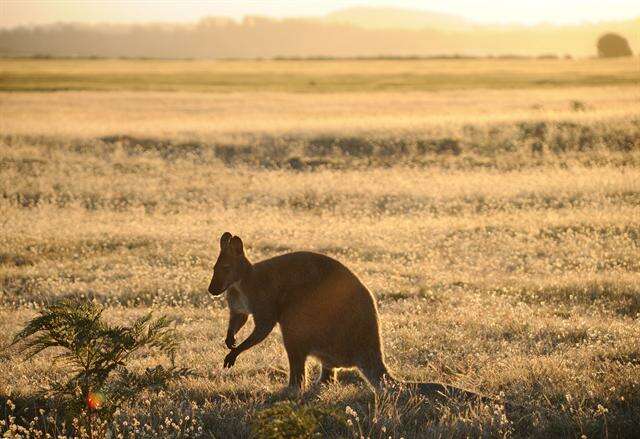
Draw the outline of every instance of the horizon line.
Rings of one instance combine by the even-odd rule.
[[[118,20],[96,21],[59,20],[47,22],[28,22],[10,25],[0,25],[0,30],[12,30],[24,27],[28,28],[61,25],[84,25],[88,26],[105,25],[117,26],[122,25],[196,25],[207,19],[223,19],[241,25],[248,19],[255,18],[267,19],[276,22],[285,22],[291,20],[306,20],[320,23],[349,26],[369,30],[389,31],[394,30],[414,31],[429,30],[446,30],[446,26],[431,26],[427,24],[422,28],[403,26],[391,26],[387,27],[363,26],[357,24],[338,21],[323,21],[333,12],[323,15],[278,17],[266,14],[244,14],[238,17],[227,15],[205,15],[196,19],[171,21],[159,20]],[[568,27],[592,26],[636,21],[640,27],[640,15],[626,19],[609,19],[596,21],[586,20],[571,22],[562,22],[540,21],[533,23],[520,22],[516,21],[487,23],[473,20],[460,15],[435,12],[427,10],[398,8],[398,10],[435,13],[463,19],[468,21],[468,29],[463,27],[456,30],[461,31],[470,31],[474,28],[522,28],[527,29],[539,27],[555,27],[559,28]]]

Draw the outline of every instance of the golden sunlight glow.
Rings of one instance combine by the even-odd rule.
[[[11,27],[19,25],[61,22],[183,22],[196,21],[207,16],[221,16],[239,19],[246,15],[261,15],[280,18],[287,17],[324,16],[334,11],[357,7],[390,7],[404,9],[429,11],[454,15],[484,24],[510,23],[527,24],[549,23],[556,24],[565,24],[629,19],[640,16],[640,2],[633,0],[596,1],[592,0],[541,0],[534,2],[521,0],[501,1],[451,0],[447,2],[408,0],[394,1],[375,1],[352,0],[348,1],[326,0],[321,2],[308,0],[296,1],[259,1],[251,0],[229,1],[106,1],[84,0],[4,0],[0,5],[0,27]]]

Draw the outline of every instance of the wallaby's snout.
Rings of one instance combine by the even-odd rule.
[[[220,252],[214,266],[212,278],[207,291],[212,295],[217,296],[225,292],[229,287],[240,279],[242,265],[244,255],[243,244],[240,238],[226,231],[220,238]]]
[[[208,288],[208,292],[213,296],[217,296],[221,294],[225,291],[225,288],[222,288],[214,282],[215,278],[215,275],[212,279]]]

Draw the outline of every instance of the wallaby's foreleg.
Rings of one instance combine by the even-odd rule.
[[[237,313],[231,312],[229,319],[228,328],[225,343],[229,349],[233,349],[235,346],[235,336],[237,333],[244,325],[247,321],[248,317],[248,314]]]
[[[252,332],[238,347],[232,348],[225,358],[224,361],[224,367],[228,368],[233,366],[238,355],[254,346],[262,341],[267,337],[274,327],[276,322],[275,320],[267,320],[257,319],[254,315],[255,322],[255,326]]]

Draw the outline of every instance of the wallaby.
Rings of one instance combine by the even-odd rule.
[[[487,399],[473,392],[438,383],[407,383],[396,380],[386,367],[381,346],[377,308],[374,297],[355,275],[341,263],[327,256],[310,252],[297,252],[284,254],[253,264],[245,256],[242,239],[226,231],[220,238],[220,251],[208,290],[215,297],[226,291],[230,312],[228,328],[225,342],[230,351],[224,360],[224,368],[233,367],[238,355],[264,340],[278,323],[280,327],[290,366],[289,386],[303,390],[306,384],[305,362],[308,356],[313,356],[322,363],[320,382],[328,382],[335,379],[336,370],[340,368],[358,368],[373,388],[380,389],[389,384],[400,384],[410,387],[427,396],[449,396],[483,400]],[[236,347],[234,337],[246,322],[250,313],[254,318],[255,328],[248,337]]]

